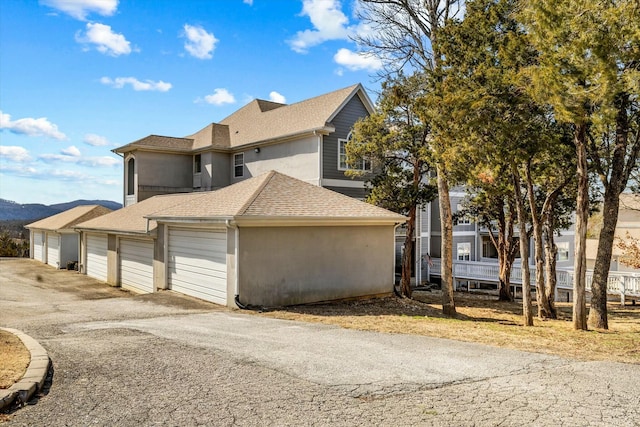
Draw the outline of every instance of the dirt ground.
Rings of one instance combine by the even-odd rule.
[[[30,361],[30,354],[19,338],[12,334],[0,329],[0,389],[5,389],[10,387],[22,377],[28,366]]]
[[[619,303],[609,303],[609,330],[574,331],[571,320],[571,303],[557,303],[558,320],[542,320],[535,318],[533,327],[523,327],[521,302],[510,303],[497,301],[495,296],[465,293],[456,293],[455,298],[458,316],[454,320],[441,315],[440,292],[415,292],[413,300],[390,297],[376,299],[302,306],[265,312],[260,315],[269,317],[332,324],[347,328],[391,333],[424,335],[492,345],[520,350],[551,354],[581,360],[605,360],[640,364],[640,305],[621,307]],[[534,314],[538,310],[534,304]]]

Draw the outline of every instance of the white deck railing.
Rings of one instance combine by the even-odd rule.
[[[478,262],[470,261],[454,261],[453,268],[453,275],[455,279],[472,280],[496,283],[499,281],[499,268],[497,263]],[[640,297],[640,273],[626,272],[609,272],[607,288],[608,293],[624,296]],[[573,270],[557,269],[557,288],[564,290],[571,290],[573,286]],[[520,266],[514,264],[512,269],[510,278],[513,285],[521,285],[523,281],[522,278],[522,270]],[[429,267],[430,274],[434,276],[440,276],[441,263],[439,258],[432,258]],[[590,291],[593,278],[593,271],[588,270],[586,276],[586,290]],[[531,285],[535,287],[535,266],[530,266]]]

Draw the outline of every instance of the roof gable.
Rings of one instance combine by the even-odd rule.
[[[295,219],[345,219],[358,220],[369,219],[385,220],[389,222],[404,222],[405,217],[395,213],[332,191],[288,176],[274,171],[261,175],[216,191],[204,193],[202,197],[182,203],[156,212],[148,217],[159,220],[164,219],[212,219],[242,219],[273,218],[294,220]]]
[[[81,205],[55,215],[43,219],[30,224],[26,226],[27,228],[40,229],[55,231],[69,229],[82,222],[96,218],[112,212],[112,210],[100,205]]]

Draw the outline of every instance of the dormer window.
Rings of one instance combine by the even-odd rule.
[[[195,155],[194,154],[193,163],[193,170],[194,174],[198,174],[201,173],[201,155],[199,154]]]
[[[346,139],[338,139],[338,169],[343,171],[350,170],[354,170],[371,171],[371,161],[367,159],[358,159],[354,164],[350,165],[347,164],[347,157],[346,146],[351,142],[352,138],[352,133],[349,133]]]

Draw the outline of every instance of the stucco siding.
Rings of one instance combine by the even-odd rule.
[[[360,118],[368,116],[368,112],[359,97],[354,96],[336,116],[331,123],[335,128],[335,132],[329,135],[323,136],[323,179],[352,179],[345,176],[345,172],[338,169],[338,139],[346,139],[356,121]],[[355,180],[363,180],[363,178],[358,178]]]
[[[370,226],[366,227],[293,227],[241,228],[239,242],[239,292],[242,303],[268,306],[288,305],[392,292],[393,279],[394,246],[393,226]]]
[[[318,147],[318,136],[311,135],[307,137],[286,142],[260,147],[258,153],[253,148],[235,153],[244,153],[243,177],[235,177],[233,164],[234,160],[234,155],[229,156],[229,175],[231,184],[274,170],[310,183],[318,184],[319,176]]]
[[[60,264],[61,268],[66,268],[68,263],[71,262],[79,261],[79,256],[78,252],[79,244],[79,235],[76,233],[62,233],[61,237]]]
[[[135,156],[137,175],[137,198],[138,202],[159,194],[165,194],[188,191],[192,190],[193,184],[193,156],[189,155],[143,152],[136,152]]]

